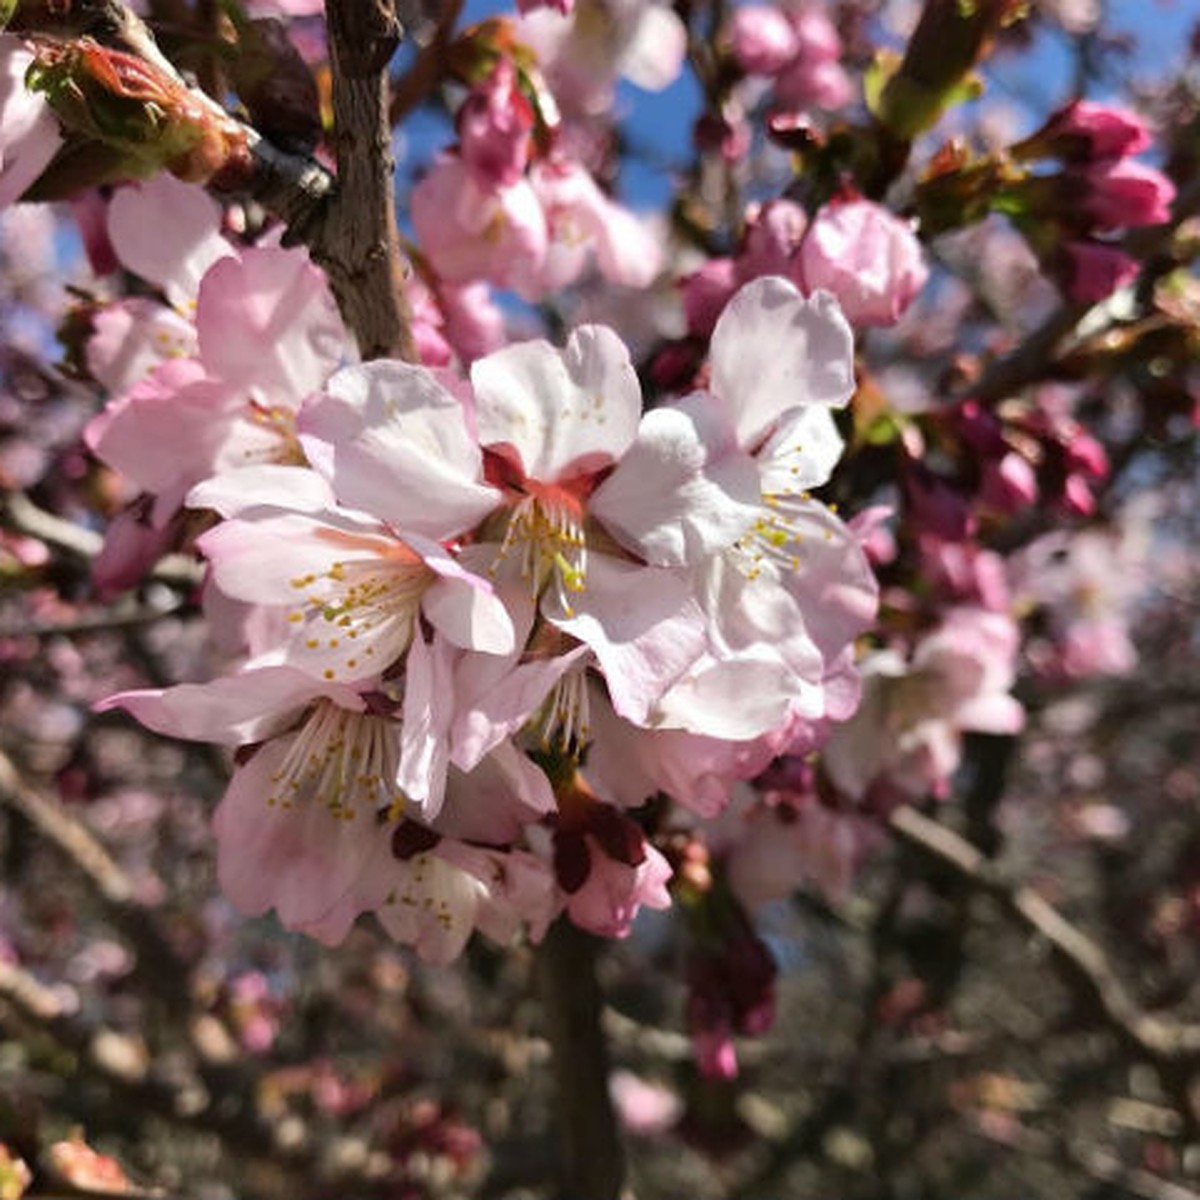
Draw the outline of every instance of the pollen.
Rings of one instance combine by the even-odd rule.
[[[331,563],[323,572],[306,574],[290,580],[291,586],[308,592],[303,609],[289,615],[290,622],[303,626],[303,647],[321,655],[338,649],[345,640],[360,641],[359,655],[346,661],[346,669],[354,670],[366,655],[375,655],[375,646],[384,648],[388,663],[400,657],[408,647],[423,595],[433,576],[423,562],[399,541],[393,555],[385,545],[376,556]],[[327,670],[325,678],[334,678]]]
[[[578,500],[562,489],[531,484],[530,493],[521,497],[513,507],[498,558],[490,570],[495,574],[501,562],[513,555],[519,565],[521,578],[527,582],[534,598],[548,590],[552,591],[567,614],[574,615],[570,597],[586,590],[587,549],[582,507]]]
[[[271,781],[272,787],[265,803],[270,807],[288,808],[320,804],[333,819],[343,823],[356,820],[361,812],[392,814],[402,812],[407,800],[391,783],[398,773],[399,749],[396,724],[386,718],[349,711],[323,699],[312,709]]]

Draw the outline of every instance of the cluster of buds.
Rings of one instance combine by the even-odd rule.
[[[1085,302],[1101,300],[1137,275],[1137,263],[1111,237],[1121,230],[1167,222],[1176,188],[1163,173],[1132,158],[1150,144],[1149,132],[1135,113],[1098,103],[1076,101],[1052,115],[1042,128],[1010,149],[1013,159],[1020,163],[1056,158],[1063,168],[1054,174],[1031,174],[1008,189],[1008,199],[1015,202],[1021,215],[1017,224],[1047,268],[1071,298]]]
[[[658,378],[667,383],[694,363],[733,292],[751,280],[767,275],[785,275],[807,296],[821,290],[834,296],[851,325],[858,329],[895,325],[905,313],[929,277],[923,250],[910,224],[878,204],[847,192],[830,199],[810,220],[801,206],[784,198],[753,206],[747,211],[742,239],[735,255],[713,258],[680,281],[689,339],[661,352],[654,368]]]
[[[749,75],[771,79],[773,107],[785,110],[806,109],[813,105],[827,109],[835,109],[849,102],[853,94],[853,85],[841,64],[842,42],[826,11],[813,5],[783,8],[752,4],[738,7],[730,18],[726,31],[731,52],[740,69]]]
[[[529,51],[512,44],[502,30],[483,28],[473,49],[480,61],[471,90],[457,114],[458,144],[440,156],[412,193],[412,214],[418,240],[435,285],[461,285],[484,280],[534,300],[570,284],[582,276],[591,258],[607,281],[631,287],[646,287],[660,271],[661,248],[631,213],[605,195],[582,163],[559,148],[553,102],[524,61]]]

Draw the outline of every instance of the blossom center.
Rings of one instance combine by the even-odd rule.
[[[272,779],[267,805],[286,809],[315,804],[322,805],[333,819],[350,821],[363,812],[374,818],[381,813],[391,820],[398,818],[406,802],[405,794],[396,787],[399,752],[396,723],[387,718],[349,711],[328,700],[320,700],[311,711]]]
[[[542,484],[529,480],[522,485],[522,492],[512,505],[496,566],[515,552],[522,579],[526,581],[535,598],[551,587],[564,612],[573,616],[571,596],[582,592],[586,585],[587,550],[582,502],[569,489],[559,486]]]
[[[334,561],[325,572],[298,576],[289,581],[294,590],[309,592],[303,606],[288,613],[289,622],[304,626],[304,648],[316,652],[346,650],[345,668],[354,672],[364,659],[379,658],[375,666],[381,672],[407,649],[423,595],[432,580],[432,572],[403,546],[400,553],[349,561]],[[323,672],[326,679],[334,679],[338,673],[332,665]]]
[[[797,495],[763,494],[763,505],[751,526],[732,546],[730,552],[743,575],[752,583],[766,571],[774,578],[800,570],[803,562],[803,542],[812,535],[800,529],[800,519],[805,512],[811,513],[815,503],[807,492]],[[833,536],[827,529],[821,534],[827,541]]]

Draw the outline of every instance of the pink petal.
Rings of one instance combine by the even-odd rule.
[[[248,248],[239,259],[223,259],[207,272],[198,292],[196,322],[202,358],[208,370],[228,382],[260,390],[268,401],[298,408],[304,398],[319,389],[344,356],[348,341],[327,283],[302,250],[273,247]]]
[[[844,406],[854,391],[853,337],[849,326],[832,297],[820,292],[806,300],[790,282],[778,276],[766,276],[746,284],[733,296],[717,323],[711,342],[712,391],[730,406],[741,446],[753,450],[787,409],[802,405]]]
[[[477,360],[470,372],[475,391],[479,441],[483,446],[512,446],[527,477],[549,483],[598,469],[618,459],[634,440],[641,411],[640,387],[625,345],[613,331],[600,325],[576,328],[562,352],[542,340],[516,344]]]
[[[712,397],[698,392],[673,406],[654,409],[641,420],[636,440],[616,469],[590,499],[589,510],[630,550],[656,566],[679,566],[694,563],[732,544],[753,522],[760,507],[759,475],[753,460],[736,445],[731,428]]]
[[[116,254],[126,268],[162,290],[174,307],[189,309],[197,295],[203,275],[220,259],[237,255],[234,246],[220,234],[221,209],[199,185],[183,183],[167,172],[161,172],[148,180],[118,189],[109,204],[108,235]]]
[[[461,534],[483,519],[499,503],[499,493],[480,482],[483,456],[469,434],[462,404],[424,368],[383,360],[341,370],[329,380],[325,391],[306,406],[300,417],[301,439],[312,463],[329,479],[340,500],[388,522],[395,530],[441,540]]]

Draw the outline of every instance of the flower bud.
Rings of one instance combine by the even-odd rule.
[[[735,10],[729,24],[728,33],[732,52],[740,67],[748,74],[771,76],[782,70],[796,56],[799,44],[793,25],[779,9],[763,5],[746,5]]]
[[[830,203],[817,214],[799,250],[799,271],[806,293],[825,290],[835,295],[851,324],[861,326],[888,326],[896,323],[929,276],[919,243],[908,225],[872,201],[856,200]]]
[[[1123,158],[1140,152],[1150,145],[1150,135],[1140,116],[1128,110],[1085,100],[1078,100],[1055,112],[1039,130],[1013,147],[1011,153],[1019,159],[1057,157],[1066,162],[1084,165]]]

